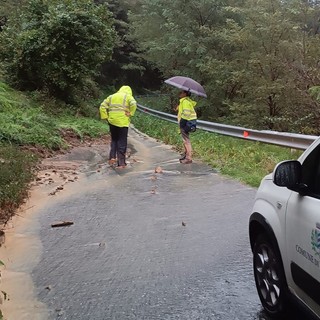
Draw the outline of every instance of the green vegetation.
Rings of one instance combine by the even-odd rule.
[[[209,98],[204,100],[201,117],[205,120],[264,130],[263,129],[318,135],[320,131],[319,95],[315,92],[319,86],[318,53],[320,49],[319,29],[320,2],[300,0],[245,0],[241,1],[229,0],[175,1],[153,0],[79,0],[16,0],[8,1],[0,0],[0,72],[10,84],[21,90],[39,90],[43,93],[66,102],[65,107],[75,106],[93,97],[101,86],[118,88],[124,84],[132,86],[135,93],[142,93],[148,90],[157,90],[162,93],[170,92],[167,85],[162,85],[164,79],[176,75],[185,75],[203,83]]]
[[[6,222],[14,215],[15,211],[27,197],[28,193],[28,185],[34,176],[34,166],[38,158],[32,153],[20,150],[13,146],[0,145],[0,214],[0,223],[2,224]]]
[[[35,168],[40,156],[52,154],[53,151],[69,148],[67,139],[70,134],[76,137],[80,140],[90,137],[98,137],[108,132],[108,125],[98,120],[98,115],[94,118],[77,117],[64,110],[57,110],[55,115],[47,110],[37,102],[26,95],[16,91],[0,81],[0,223],[4,223],[13,215],[15,211],[28,195],[28,186],[31,180],[34,178]],[[94,107],[86,106],[91,109],[91,114],[98,114]]]
[[[32,0],[18,13],[20,16],[17,23],[11,25],[0,33],[0,56],[6,75],[6,79],[17,88],[24,90],[46,90],[52,95],[70,104],[76,104],[88,94],[88,86],[87,82],[95,76],[101,64],[111,58],[115,37],[115,33],[112,27],[113,21],[111,14],[106,6],[98,6],[89,0],[65,1],[52,1]]]
[[[203,83],[208,95],[203,112],[205,120],[253,128],[310,134],[320,134],[320,125],[319,102],[308,93],[309,87],[318,86],[320,81],[318,69],[318,53],[320,49],[319,17],[320,9],[320,1],[286,0],[246,0],[242,1],[230,0],[199,0],[181,1],[139,0],[139,6],[134,5],[130,17],[133,22],[133,32],[145,54],[144,58],[157,66],[165,78],[177,75],[189,76]]]

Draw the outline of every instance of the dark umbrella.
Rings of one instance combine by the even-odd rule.
[[[166,83],[175,87],[176,87],[185,91],[189,91],[199,96],[205,97],[206,98],[207,96],[203,87],[199,83],[192,79],[188,77],[180,76],[176,76],[163,81]]]

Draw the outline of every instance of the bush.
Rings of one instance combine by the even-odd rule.
[[[94,77],[98,67],[101,63],[110,60],[112,52],[115,34],[112,24],[111,14],[105,5],[95,5],[91,0],[74,0],[62,2],[58,1],[31,0],[22,13],[17,26],[11,24],[0,33],[0,57],[4,62],[4,67],[11,82],[18,88],[24,90],[48,90],[50,94],[70,104],[76,104],[82,92],[86,92],[88,80]]]
[[[17,147],[0,145],[0,224],[5,223],[12,217],[16,210],[27,197],[28,193],[28,185],[34,177],[34,166],[37,161],[37,157],[35,155],[28,152],[19,150]]]

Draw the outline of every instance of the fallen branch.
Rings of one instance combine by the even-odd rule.
[[[52,229],[53,228],[58,227],[62,227],[69,226],[75,224],[71,221],[62,221],[57,223],[51,224]]]

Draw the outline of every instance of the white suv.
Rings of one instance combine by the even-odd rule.
[[[278,164],[272,173],[263,179],[257,192],[249,224],[249,230],[250,242],[253,254],[253,262],[254,274],[257,290],[262,304],[266,312],[274,318],[281,318],[287,311],[293,297],[310,312],[310,318],[320,319],[320,137],[301,155],[298,161],[285,161]]]

